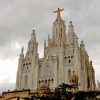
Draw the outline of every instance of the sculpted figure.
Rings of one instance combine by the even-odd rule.
[[[64,8],[62,9],[59,8],[55,11],[52,12],[57,13],[57,19],[60,18],[61,20],[60,12],[64,10]]]

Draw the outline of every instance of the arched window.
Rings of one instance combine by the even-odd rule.
[[[47,84],[47,80],[45,80],[45,84]]]
[[[50,78],[48,81],[48,86],[50,86]]]
[[[69,63],[71,63],[71,60],[69,58]]]

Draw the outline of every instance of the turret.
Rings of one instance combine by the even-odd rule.
[[[24,53],[23,55],[24,49],[22,45],[21,52],[19,59],[19,66],[21,66],[23,64],[24,60]]]
[[[35,30],[33,30],[33,33],[31,35],[31,41],[37,42],[36,41],[36,37]]]
[[[19,71],[22,71],[22,69],[24,61],[24,53],[23,55],[24,49],[22,45],[21,51],[20,58],[19,56],[18,68]]]
[[[69,23],[68,29],[69,27],[68,34],[70,34],[74,36],[75,36],[74,29],[74,27],[71,20]]]
[[[92,67],[92,60],[90,60],[90,63]]]
[[[31,38],[29,42],[28,43],[28,52],[31,53],[37,53],[38,45],[38,44],[36,40],[36,36],[35,31],[34,29],[32,35],[31,33]]]
[[[83,52],[85,50],[85,46],[83,41],[81,41],[80,46],[80,51],[81,55],[84,55]]]
[[[21,89],[21,84],[22,76],[21,78],[22,74],[22,70],[24,62],[24,54],[23,53],[24,49],[22,45],[21,52],[18,63],[18,68],[17,72],[16,85],[16,89]]]
[[[74,45],[72,46],[77,45],[78,45],[78,38],[75,33],[74,31],[74,27],[72,23],[72,21],[69,22],[68,31],[68,35],[67,42],[68,40],[68,45]]]
[[[80,46],[80,52],[83,57],[84,55],[85,61],[86,59],[89,63],[89,57],[87,52],[85,48],[85,45],[83,41],[81,41]]]
[[[84,47],[85,45],[84,46],[84,41],[81,41],[80,46],[80,47]]]
[[[85,60],[86,53],[84,41],[81,41],[80,46],[80,51],[82,57],[83,55],[82,59],[84,57]]]

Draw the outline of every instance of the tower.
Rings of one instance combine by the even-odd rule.
[[[22,77],[22,72],[24,61],[24,53],[23,55],[24,48],[22,46],[21,51],[21,53],[19,57],[18,66],[17,74],[16,83],[16,89],[19,89],[17,90],[21,89]]]
[[[69,74],[67,75],[68,77],[67,76],[68,80],[73,71],[75,71],[75,73],[79,76],[80,62],[80,55],[79,51],[78,38],[74,31],[74,27],[72,23],[72,21],[70,21],[69,24],[68,28],[67,41],[66,55],[66,59],[67,65],[66,64],[67,68],[67,70],[66,68],[67,72],[65,72]],[[66,81],[69,83],[69,80]]]
[[[23,49],[22,47],[21,54],[19,60],[18,71],[17,76],[16,87],[18,90],[25,89],[29,89],[33,90],[33,89],[37,88],[37,84],[38,72],[38,54],[37,52],[38,48],[38,44],[36,40],[36,36],[35,31],[34,29],[32,35],[31,33],[31,38],[28,43],[28,49],[24,58]]]
[[[65,46],[66,44],[66,27],[64,22],[61,17],[60,12],[64,10],[63,9],[59,9],[58,7],[57,11],[54,11],[54,13],[57,13],[57,17],[53,24],[52,31],[52,40],[55,46]]]
[[[67,41],[66,40],[66,28],[65,23],[62,19],[60,13],[65,9],[61,9],[59,8],[55,11],[53,12],[58,14],[57,15],[56,19],[53,24],[52,29],[52,35],[51,42],[51,46],[48,46],[52,48],[49,48],[49,53],[53,61],[52,60],[53,64],[53,67],[54,71],[53,69],[54,73],[53,71],[54,75],[54,84],[53,82],[54,86],[53,85],[54,89],[56,87],[60,84],[64,82],[65,82],[64,69],[65,64],[64,60],[64,56],[66,48]]]

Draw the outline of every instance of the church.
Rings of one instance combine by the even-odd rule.
[[[33,91],[37,90],[39,88],[45,84],[52,90],[59,86],[61,83],[71,84],[70,79],[71,75],[74,74],[77,76],[78,82],[78,89],[81,91],[95,90],[96,85],[95,84],[95,72],[91,61],[87,52],[85,48],[85,45],[83,41],[81,41],[80,45],[78,42],[78,38],[74,30],[74,27],[72,21],[70,21],[68,26],[68,30],[66,30],[65,22],[64,21],[61,16],[61,11],[65,10],[63,9],[58,8],[54,13],[58,14],[52,26],[52,33],[51,38],[49,35],[48,37],[48,41],[45,41],[44,44],[44,56],[43,58],[39,58],[38,47],[38,43],[36,37],[36,33],[34,29],[31,35],[31,37],[28,43],[28,46],[26,54],[24,56],[24,47],[22,47],[21,52],[19,59],[18,66],[16,82],[16,89],[18,90],[29,89]]]

